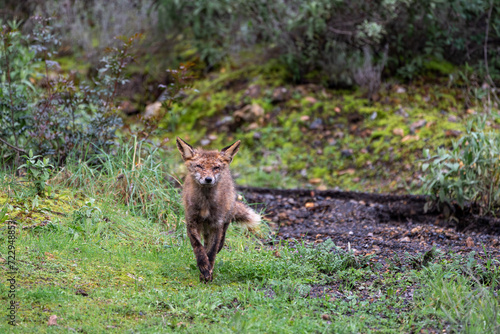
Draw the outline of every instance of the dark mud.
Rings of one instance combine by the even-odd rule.
[[[436,211],[424,212],[424,206],[427,201],[426,196],[402,195],[392,195],[331,191],[299,190],[285,190],[254,188],[239,188],[248,203],[255,203],[254,208],[262,211],[265,219],[269,220],[277,240],[298,240],[316,244],[330,238],[338,246],[346,250],[351,249],[357,256],[369,256],[372,263],[378,263],[379,270],[385,271],[392,266],[420,266],[432,260],[436,251],[446,257],[461,255],[468,256],[472,253],[479,263],[488,258],[500,259],[500,220],[494,217],[479,217],[469,208],[462,210],[452,208],[448,210],[448,217]],[[343,295],[338,290],[338,283],[330,286],[312,286],[311,296],[316,297],[326,293]],[[406,292],[411,300],[414,286]]]

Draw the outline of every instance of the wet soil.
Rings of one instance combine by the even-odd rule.
[[[377,278],[377,273],[387,272],[398,266],[401,271],[406,266],[421,266],[434,259],[436,250],[447,259],[457,254],[467,256],[473,254],[479,264],[490,258],[500,259],[500,219],[491,216],[479,217],[472,208],[447,208],[447,216],[434,210],[424,213],[424,205],[429,200],[426,196],[406,195],[391,195],[334,191],[286,190],[255,188],[239,188],[248,203],[255,203],[254,209],[263,210],[263,215],[270,223],[278,240],[297,240],[313,243],[322,242],[329,238],[338,246],[346,250],[350,249],[361,258],[368,258],[371,265],[376,269],[372,278],[368,278],[364,284],[370,286]],[[320,297],[326,293],[336,298],[347,298],[346,292],[341,290],[342,282],[333,282],[332,284],[312,286],[309,295],[313,297]],[[377,298],[366,288],[359,286],[354,288],[360,295],[370,299]],[[403,296],[408,303],[413,299],[414,284],[409,284]]]

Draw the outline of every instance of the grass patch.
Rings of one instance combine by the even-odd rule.
[[[69,165],[52,180],[53,191],[50,196],[39,198],[37,207],[23,206],[19,197],[23,188],[27,198],[30,185],[6,174],[1,177],[8,185],[1,188],[1,203],[9,214],[0,227],[0,266],[8,273],[8,224],[16,224],[16,290],[17,314],[15,331],[45,333],[67,331],[90,332],[117,332],[132,331],[144,333],[171,332],[202,333],[262,333],[333,332],[397,333],[447,329],[492,332],[497,330],[499,301],[495,294],[499,280],[498,259],[485,259],[480,266],[474,257],[448,259],[443,254],[436,256],[409,256],[384,268],[378,263],[338,248],[330,241],[314,246],[298,242],[273,242],[271,247],[236,226],[230,226],[225,247],[218,256],[214,272],[214,281],[209,284],[200,283],[194,256],[184,229],[182,208],[178,205],[179,193],[165,179],[167,173],[157,151],[134,143],[109,156],[95,156],[87,161]],[[9,283],[4,280],[0,284],[0,298],[3,306],[9,304]],[[4,307],[0,331],[11,332]],[[57,314],[57,326],[48,326],[48,318]],[[99,158],[104,162],[99,168],[92,164]],[[127,180],[126,188],[118,185]]]

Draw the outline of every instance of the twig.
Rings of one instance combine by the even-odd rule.
[[[24,150],[25,149],[20,148],[8,143],[8,142],[1,138],[0,137],[0,142],[4,144],[14,150],[18,152],[20,152],[26,154],[28,153]]]
[[[498,97],[495,92],[496,88],[496,87],[490,75],[488,61],[488,44],[489,28],[493,6],[493,0],[490,0],[490,6],[486,22],[486,27],[484,45],[484,58],[486,73],[486,77],[490,84],[490,86],[494,89],[490,89],[497,103],[500,103],[500,101]]]

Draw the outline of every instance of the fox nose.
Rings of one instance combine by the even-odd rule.
[[[205,179],[205,183],[209,184],[212,183],[213,180],[212,177],[206,177]]]

